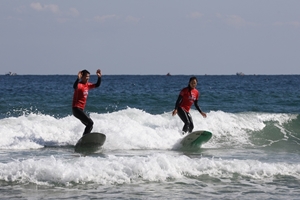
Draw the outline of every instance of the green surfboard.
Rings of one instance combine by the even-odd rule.
[[[201,145],[207,142],[211,139],[212,135],[212,133],[208,131],[200,130],[202,131],[195,131],[185,136],[180,143],[181,143],[183,147],[201,147]]]

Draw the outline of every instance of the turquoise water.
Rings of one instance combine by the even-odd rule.
[[[89,199],[93,198],[102,199],[181,199],[185,198],[194,199],[204,198],[209,199],[284,199],[297,199],[300,194],[300,115],[300,75],[269,76],[265,75],[249,76],[197,76],[199,82],[197,88],[201,91],[200,106],[209,116],[205,119],[193,108],[191,112],[195,125],[195,130],[207,130],[213,133],[212,139],[200,148],[190,149],[183,149],[180,144],[181,138],[180,131],[183,125],[178,116],[172,117],[171,113],[180,90],[188,84],[189,76],[165,76],[113,75],[103,76],[100,88],[90,91],[87,104],[86,111],[94,121],[94,131],[105,133],[107,138],[101,151],[88,155],[82,155],[74,152],[74,146],[85,128],[76,118],[71,115],[72,87],[77,75],[37,76],[31,75],[21,76],[0,76],[0,190],[2,199]],[[91,76],[91,82],[96,82],[96,76]]]

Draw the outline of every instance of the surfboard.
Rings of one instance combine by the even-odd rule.
[[[96,151],[100,149],[105,142],[107,136],[102,133],[92,132],[93,133],[86,134],[81,137],[78,141],[75,146],[75,152],[82,153],[91,153]]]
[[[212,133],[208,131],[201,130],[199,131],[195,131],[185,136],[181,141],[182,146],[187,147],[201,147],[201,145],[207,142],[211,139],[212,135]]]

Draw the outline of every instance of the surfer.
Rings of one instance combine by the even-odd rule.
[[[182,133],[183,135],[188,132],[191,133],[194,127],[192,117],[189,112],[190,109],[193,103],[195,103],[194,104],[196,108],[205,119],[207,117],[206,113],[201,110],[198,104],[199,93],[197,89],[196,90],[197,81],[198,83],[197,78],[193,76],[193,77],[190,78],[188,86],[184,88],[181,90],[175,105],[175,108],[172,113],[173,116],[177,114],[184,123],[183,130],[182,128]]]
[[[91,89],[99,87],[101,83],[101,71],[99,68],[96,72],[96,73],[98,77],[97,81],[95,84],[88,82],[90,77],[90,72],[86,70],[79,71],[77,80],[73,83],[74,92],[72,106],[72,111],[73,115],[81,121],[86,127],[83,133],[83,135],[90,133],[93,128],[93,123],[92,119],[85,114],[83,110],[84,110],[86,103],[86,102],[88,95],[88,91]]]

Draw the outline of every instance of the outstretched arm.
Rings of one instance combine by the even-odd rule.
[[[177,114],[177,110],[179,106],[179,104],[180,104],[182,100],[182,96],[180,95],[179,95],[177,100],[175,104],[175,107],[172,113],[173,116]]]
[[[201,110],[198,104],[198,100],[196,100],[195,99],[194,104],[196,108],[205,119],[207,117],[206,113]]]

